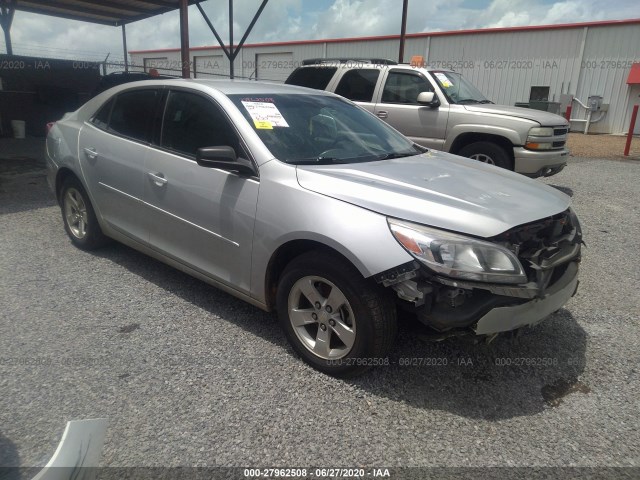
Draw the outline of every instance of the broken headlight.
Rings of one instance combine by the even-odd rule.
[[[525,283],[527,278],[522,266],[514,253],[500,245],[412,223],[389,218],[388,222],[391,232],[399,243],[414,257],[433,271],[455,278],[474,281],[498,283]]]

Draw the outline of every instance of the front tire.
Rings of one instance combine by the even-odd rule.
[[[459,155],[480,161],[484,163],[490,164],[513,171],[513,161],[504,148],[494,143],[485,141],[481,141],[479,142],[475,142],[464,147],[459,151]]]
[[[363,278],[356,269],[338,256],[323,252],[313,251],[295,258],[285,269],[279,283],[277,293],[277,307],[279,320],[291,345],[304,361],[322,372],[339,377],[353,376],[362,373],[373,366],[388,364],[387,354],[393,345],[397,330],[396,310],[393,301],[387,292]]]
[[[103,234],[88,196],[84,188],[78,179],[74,177],[70,177],[65,180],[61,189],[61,207],[63,220],[65,229],[73,244],[77,247],[84,250],[90,250],[101,247],[108,242],[108,238]]]

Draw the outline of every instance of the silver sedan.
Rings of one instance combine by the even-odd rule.
[[[109,89],[53,125],[47,137],[48,180],[61,205],[63,222],[71,241],[81,249],[95,249],[113,238],[268,311],[275,310],[296,353],[315,368],[336,376],[354,375],[384,362],[396,335],[396,310],[400,303],[437,334],[460,333],[491,335],[535,324],[563,306],[576,290],[581,238],[579,223],[566,194],[503,169],[418,146],[365,110],[334,94],[290,86],[238,81],[162,80],[137,82]]]

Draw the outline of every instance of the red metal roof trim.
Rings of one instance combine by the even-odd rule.
[[[628,78],[626,83],[629,84],[640,84],[640,63],[633,63],[630,70]]]
[[[621,25],[640,24],[640,18],[635,19],[576,23],[530,26],[508,27],[446,31],[441,32],[419,33],[406,34],[406,38],[419,38],[440,36],[459,35],[483,33],[494,33],[547,30]],[[400,35],[388,35],[386,36],[374,36],[341,38],[276,42],[259,43],[245,44],[244,47],[261,47],[284,46],[304,45],[330,43],[336,43],[358,41],[371,41],[394,40],[399,39]],[[135,50],[129,52],[130,54],[171,52],[180,51],[180,48],[167,48],[165,49]],[[217,46],[203,46],[190,48],[190,51],[196,51],[216,49],[222,48]]]

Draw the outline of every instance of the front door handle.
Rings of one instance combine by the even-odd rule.
[[[156,185],[161,187],[162,186],[166,185],[169,181],[164,177],[162,173],[158,173],[148,172],[148,174]]]
[[[90,159],[92,160],[98,157],[98,153],[94,147],[90,147],[88,148],[84,148],[85,155]]]
[[[380,118],[387,118],[388,114],[388,112],[386,111],[380,110],[382,111],[379,111],[375,114]]]

